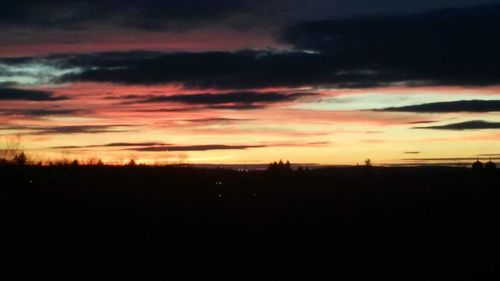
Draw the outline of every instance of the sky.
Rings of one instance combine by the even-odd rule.
[[[1,0],[0,8],[0,146],[5,146],[12,137],[20,138],[23,148],[33,160],[52,161],[64,158],[85,161],[99,158],[110,164],[121,164],[133,159],[140,163],[245,164],[261,164],[283,159],[296,163],[330,165],[354,165],[370,158],[374,164],[468,163],[478,158],[500,160],[500,1],[474,0],[422,0],[416,1],[382,0],[120,0],[83,1],[79,0]]]

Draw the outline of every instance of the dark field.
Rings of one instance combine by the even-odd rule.
[[[271,253],[292,253],[298,257],[323,256],[335,274],[348,274],[352,280],[371,279],[375,276],[398,277],[404,280],[491,280],[496,273],[499,257],[500,171],[480,171],[458,168],[338,168],[272,173],[261,171],[241,172],[211,169],[143,167],[34,167],[1,167],[0,199],[4,240],[12,244],[46,245],[66,247],[111,244],[129,247],[152,246],[180,250],[195,249],[219,249],[216,251],[257,252],[264,258]]]

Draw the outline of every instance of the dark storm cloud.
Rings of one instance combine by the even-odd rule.
[[[443,102],[429,103],[416,105],[397,107],[393,107],[377,110],[378,111],[408,112],[437,113],[462,112],[500,112],[500,100],[467,100],[465,101],[459,101]]]
[[[458,123],[454,123],[440,126],[416,127],[413,128],[415,129],[427,129],[450,130],[469,130],[492,129],[500,129],[500,122],[492,122],[480,120],[476,120],[474,121],[470,121]]]
[[[0,23],[13,26],[31,27],[57,29],[81,29],[92,25],[117,26],[143,30],[182,29],[228,18],[233,14],[244,11],[252,1],[216,0],[144,0],[140,1],[130,0],[103,0],[97,1],[75,0],[47,0],[43,1],[25,0],[5,0],[0,2]]]
[[[14,100],[37,101],[56,101],[68,99],[66,97],[58,96],[54,96],[52,92],[36,90],[29,90],[9,88],[0,88],[0,101]]]
[[[239,51],[235,52],[177,53],[132,52],[126,53],[101,53],[90,55],[70,55],[65,62],[65,67],[82,68],[81,72],[68,74],[60,78],[59,82],[75,82],[79,81],[150,85],[173,83],[179,83],[188,88],[250,89],[270,87],[331,86],[353,88],[365,88],[383,85],[409,79],[403,75],[361,70],[357,71],[343,71],[354,62],[345,57],[303,52]],[[56,56],[60,61],[62,56]]]
[[[291,26],[284,30],[281,36],[282,41],[295,47],[296,52],[269,52],[191,53],[157,54],[152,53],[102,54],[74,58],[72,62],[78,66],[86,65],[84,72],[67,75],[62,81],[89,81],[131,84],[147,84],[180,83],[187,87],[238,88],[313,86],[326,86],[356,88],[366,88],[401,83],[411,86],[434,85],[455,85],[472,86],[495,85],[500,83],[500,31],[500,5],[436,11],[420,15],[359,17],[335,20],[308,22]]]
[[[61,78],[61,82],[91,81],[98,82],[111,82],[125,84],[140,84],[147,85],[173,83],[179,83],[191,88],[211,88],[246,89],[279,86],[299,86],[311,84],[335,83],[335,66],[329,60],[322,56],[298,52],[291,53],[287,52],[242,51],[238,52],[181,53],[148,53],[143,52],[121,53],[102,53],[98,54],[73,56],[66,61],[66,65],[83,68],[83,72],[70,74]]]
[[[124,53],[101,53],[82,55],[56,55],[44,58],[45,62],[62,69],[76,69],[80,70],[60,77],[56,82],[104,82],[149,85],[175,83],[190,88],[248,89],[268,87],[289,87],[312,86],[359,88],[398,85],[418,86],[435,85],[483,86],[500,84],[500,33],[500,5],[441,10],[417,15],[385,15],[349,17],[333,20],[309,21],[290,25],[282,31],[279,37],[281,41],[293,47],[296,51],[256,51],[181,53],[132,52]],[[3,61],[7,65],[15,65],[18,61]]]
[[[500,29],[496,28],[500,25],[500,4],[470,8],[441,10],[418,15],[357,17],[344,19],[307,22],[291,26],[282,33],[282,40],[301,50],[311,50],[340,59],[345,58],[349,63],[344,65],[347,74],[364,70],[387,75],[390,81],[415,81],[422,84],[459,85],[490,85],[499,83],[500,65]],[[375,76],[375,83],[382,82]]]
[[[278,25],[299,20],[338,17],[346,17],[355,15],[389,13],[393,14],[425,11],[438,8],[466,6],[498,2],[493,0],[432,0],[420,1],[380,0],[375,1],[355,0],[226,0],[104,0],[97,1],[77,0],[2,0],[0,4],[0,24],[14,26],[53,29],[81,29],[93,26],[116,26],[149,31],[154,30],[174,29],[178,30],[221,24],[231,25],[237,28],[267,25]]]

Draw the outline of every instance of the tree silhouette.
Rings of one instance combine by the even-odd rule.
[[[0,149],[0,164],[7,164],[23,165],[27,164],[27,157],[21,147],[21,136],[17,136],[13,137],[6,138],[3,149]]]
[[[274,162],[269,164],[268,169],[269,172],[282,172],[291,171],[291,165],[289,161],[286,162],[286,164],[281,160],[278,162]]]
[[[27,157],[24,152],[22,152],[14,156],[13,163],[16,165],[22,166],[26,165],[28,160]]]
[[[491,170],[495,170],[496,169],[496,165],[495,163],[491,161],[491,158],[489,162],[488,162],[484,165],[485,169]]]

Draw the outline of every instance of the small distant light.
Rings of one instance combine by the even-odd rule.
[[[218,198],[222,198],[222,194],[219,193],[218,196]]]
[[[32,184],[33,182],[33,180],[29,180],[29,183]]]

